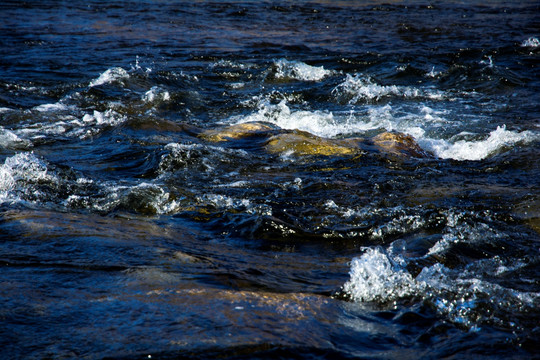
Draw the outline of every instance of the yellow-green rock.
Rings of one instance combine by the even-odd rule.
[[[346,140],[328,139],[316,136],[307,132],[295,130],[294,131],[275,135],[268,140],[265,146],[266,150],[271,153],[289,153],[297,155],[321,155],[325,156],[346,155],[350,155],[357,154],[361,152],[358,146],[351,140]]]

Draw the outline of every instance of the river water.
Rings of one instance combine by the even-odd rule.
[[[197,1],[3,0],[0,9],[0,357],[12,359],[313,358],[529,358],[537,356],[540,326],[540,6],[537,1]],[[347,144],[360,137],[364,144],[350,153],[298,152],[291,143],[271,152],[269,146],[280,135],[306,136],[313,141]],[[411,136],[419,151],[383,151],[372,139],[386,131]],[[239,126],[262,124],[271,130],[240,136],[208,137]]]

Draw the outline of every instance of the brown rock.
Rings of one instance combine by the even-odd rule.
[[[238,124],[222,127],[215,129],[210,129],[202,132],[199,136],[201,138],[208,141],[215,142],[229,141],[230,140],[239,139],[251,136],[259,135],[263,135],[268,132],[275,129],[275,128],[267,124],[259,122],[250,122]]]
[[[371,139],[374,145],[382,152],[394,155],[404,156],[423,157],[427,155],[419,146],[412,136],[401,133],[393,132],[384,132],[377,135]]]

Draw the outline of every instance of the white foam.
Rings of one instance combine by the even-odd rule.
[[[419,139],[419,144],[425,149],[432,152],[437,156],[444,159],[465,160],[482,160],[500,151],[506,147],[512,147],[519,143],[529,143],[533,141],[538,140],[539,136],[531,131],[518,132],[506,130],[506,127],[503,125],[492,131],[486,139],[475,141],[469,141],[461,140],[454,143],[441,139],[428,139],[430,138]]]
[[[275,62],[275,66],[277,67],[275,77],[279,79],[294,79],[304,81],[319,81],[328,76],[332,75],[334,72],[323,67],[312,66],[299,61],[289,61],[285,59],[281,59]]]
[[[331,137],[343,133],[348,133],[351,127],[345,122],[341,122],[336,120],[331,112],[317,111],[306,111],[304,110],[294,111],[290,109],[285,100],[282,101],[278,104],[272,104],[264,100],[259,103],[259,108],[257,112],[244,117],[234,119],[236,123],[257,122],[267,122],[272,123],[283,129],[287,129],[291,130],[296,129],[307,131],[318,136]]]
[[[523,47],[530,47],[535,48],[540,47],[540,41],[538,38],[534,37],[530,37],[522,42],[521,45]]]
[[[148,103],[150,102],[159,101],[166,101],[170,100],[170,93],[167,91],[157,86],[154,86],[149,90],[142,96],[142,100]]]
[[[60,103],[54,103],[52,104],[44,104],[34,107],[33,109],[40,112],[63,111],[69,109],[69,107],[64,104]]]
[[[385,302],[411,295],[417,291],[417,284],[413,277],[400,264],[401,261],[397,261],[381,248],[378,247],[374,248],[367,248],[362,256],[355,258],[351,261],[350,280],[343,287],[343,291],[348,294],[353,301],[363,302],[370,301],[378,301]]]
[[[92,80],[89,84],[89,87],[92,87],[101,85],[111,83],[120,79],[128,78],[129,76],[127,71],[120,67],[115,67],[107,70],[103,73],[96,79]]]
[[[348,73],[346,79],[331,91],[338,98],[344,97],[349,99],[349,103],[353,104],[362,101],[376,101],[386,97],[419,98],[435,99],[438,100],[443,99],[445,95],[444,92],[434,89],[421,89],[409,86],[385,85],[381,85],[377,84],[368,76],[360,74],[350,75]]]
[[[0,113],[3,113],[7,112],[12,111],[12,109],[5,107],[0,107]]]

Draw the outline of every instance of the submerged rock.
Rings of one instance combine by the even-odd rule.
[[[250,122],[226,126],[215,129],[205,130],[198,136],[206,141],[219,142],[242,139],[253,136],[267,136],[268,140],[263,147],[271,154],[285,153],[303,156],[315,155],[328,156],[357,155],[369,150],[395,156],[404,156],[423,157],[428,155],[416,142],[412,136],[396,132],[384,132],[368,139],[361,138],[333,139],[321,137],[302,130],[285,130],[277,128],[270,124],[259,122]]]

